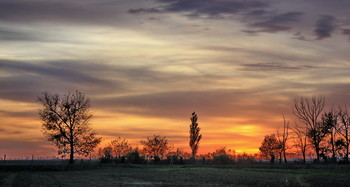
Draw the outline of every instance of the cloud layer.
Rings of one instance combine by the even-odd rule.
[[[94,119],[92,125],[103,138],[105,143],[117,136],[127,137],[136,147],[142,138],[156,134],[167,136],[176,146],[187,149],[188,124],[191,112],[195,111],[199,114],[201,127],[204,133],[201,152],[208,152],[225,145],[234,149],[256,151],[263,136],[274,132],[282,122],[281,113],[285,114],[290,122],[294,123],[291,107],[295,98],[312,95],[316,93],[325,94],[329,105],[342,105],[350,102],[349,97],[350,21],[348,10],[350,1],[304,0],[289,1],[285,0],[157,0],[135,1],[120,0],[116,1],[102,0],[76,1],[40,0],[2,0],[0,6],[0,116],[4,125],[0,127],[1,151],[17,153],[13,146],[26,148],[37,149],[42,154],[53,149],[41,136],[41,123],[36,115],[41,106],[35,100],[42,91],[63,93],[82,90],[92,100]],[[17,141],[19,136],[28,138],[24,141]]]

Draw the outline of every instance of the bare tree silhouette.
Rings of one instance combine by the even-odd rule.
[[[320,159],[320,144],[324,136],[323,135],[323,124],[319,119],[323,110],[325,106],[325,97],[322,95],[319,96],[317,95],[311,97],[311,99],[302,97],[299,99],[295,99],[294,102],[293,112],[297,118],[301,121],[306,125],[307,135],[312,145],[314,146],[316,155],[318,160]]]
[[[281,149],[280,162],[281,164],[282,156],[283,155],[284,162],[287,163],[286,152],[287,146],[287,142],[289,134],[289,120],[287,123],[284,115],[285,114],[282,114],[283,118],[283,131],[281,135],[279,131],[277,131],[277,135],[278,139],[281,143],[282,147]]]
[[[339,109],[338,113],[339,121],[340,121],[339,126],[337,129],[338,133],[344,140],[339,142],[338,145],[340,142],[344,142],[345,150],[345,162],[348,163],[349,161],[349,155],[350,137],[350,121],[349,114],[347,110],[347,109],[346,105],[343,110],[340,106]]]
[[[190,132],[190,138],[189,145],[191,149],[192,153],[192,157],[194,160],[197,153],[199,147],[199,143],[202,137],[202,134],[200,134],[200,129],[197,122],[198,118],[196,113],[194,112],[193,111],[192,116],[190,119],[191,120],[190,129],[189,134]]]
[[[307,162],[306,161],[306,153],[308,145],[306,128],[304,127],[302,127],[297,124],[296,124],[294,128],[292,128],[292,129],[296,136],[296,142],[294,146],[295,146],[300,149],[301,152],[303,157],[303,163]]]
[[[69,163],[73,165],[75,153],[86,156],[100,143],[101,139],[96,137],[96,133],[91,129],[89,123],[92,116],[89,111],[90,105],[90,101],[82,92],[77,91],[73,94],[68,93],[64,95],[54,94],[47,92],[43,92],[42,96],[38,96],[38,101],[42,104],[43,108],[39,111],[39,115],[43,123],[42,124],[43,133],[47,138],[51,142],[58,147],[58,154],[69,154]]]

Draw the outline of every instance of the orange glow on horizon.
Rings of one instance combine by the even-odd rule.
[[[103,147],[108,145],[110,141],[118,137],[126,138],[132,147],[142,147],[139,141],[154,135],[166,136],[176,151],[177,147],[186,152],[190,152],[188,141],[189,134],[188,129],[190,121],[185,119],[183,120],[173,120],[158,118],[127,115],[123,114],[107,113],[105,111],[93,110],[94,117],[91,123],[92,128],[104,139],[98,147]],[[222,119],[215,122],[215,119],[210,119],[209,123],[220,123],[221,130],[215,126],[211,126],[204,120],[199,120],[199,124],[203,137],[200,143],[198,154],[205,154],[213,152],[217,149],[224,147],[228,149],[234,150],[238,153],[246,153],[253,154],[258,152],[258,147],[263,138],[262,134],[266,133],[263,128],[258,125],[232,125],[232,121],[227,121],[227,124],[223,123]],[[17,150],[18,155],[27,156],[33,152],[44,157],[48,155],[56,155],[56,148],[51,143],[46,141],[41,131],[41,123],[38,117],[35,119],[8,117],[4,119],[5,124],[25,124],[29,128],[23,132],[26,142],[37,143],[39,147],[45,148],[47,150],[51,150],[51,152],[43,152],[39,150],[28,150],[24,146],[22,151]],[[4,136],[9,140],[17,141],[19,137],[9,134]],[[12,130],[14,127],[6,127]],[[240,119],[237,121],[244,121],[244,119]],[[2,150],[5,153],[10,151]],[[18,154],[22,152],[24,154]]]
[[[170,143],[174,145],[174,151],[178,148],[186,152],[191,152],[188,144],[189,138],[188,126],[190,121],[185,120],[181,121],[177,120],[172,121],[167,119],[161,119],[157,118],[123,115],[119,115],[117,119],[103,119],[98,117],[98,122],[104,125],[98,125],[96,120],[94,126],[98,132],[105,134],[106,130],[112,134],[102,136],[103,140],[99,147],[107,146],[114,138],[121,137],[127,139],[131,146],[141,148],[140,140],[143,140],[150,136],[157,135],[166,136]],[[217,149],[224,147],[228,149],[234,150],[238,153],[244,153],[253,154],[259,152],[258,148],[263,138],[262,134],[266,133],[266,130],[257,125],[232,125],[231,122],[224,124],[220,120],[220,124],[224,127],[228,127],[230,128],[219,129],[209,126],[203,121],[199,121],[199,125],[202,130],[203,137],[200,143],[198,154],[204,154],[213,152]],[[239,138],[235,138],[235,134],[249,137],[249,139]],[[148,124],[152,124],[152,128],[147,128]],[[216,121],[214,119],[211,123]],[[223,136],[219,134],[225,134]]]

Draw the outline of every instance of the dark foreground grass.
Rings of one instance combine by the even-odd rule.
[[[36,171],[14,172],[4,172],[0,173],[0,186],[350,186],[350,173],[349,169],[338,169],[334,168],[330,169],[298,169],[264,168],[244,167],[240,168],[234,167],[209,167],[205,166],[201,167],[189,166],[171,166],[121,165],[113,166],[102,166],[98,168],[67,171]]]

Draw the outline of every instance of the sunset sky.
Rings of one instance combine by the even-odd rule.
[[[41,107],[36,98],[44,91],[63,93],[81,90],[92,100],[92,111],[94,115],[91,125],[103,139],[102,145],[119,136],[128,139],[133,146],[140,145],[139,141],[155,134],[167,137],[174,146],[189,152],[188,142],[190,118],[193,111],[198,112],[198,120],[203,136],[198,153],[212,152],[217,148],[225,146],[238,152],[256,153],[264,136],[273,132],[283,124],[283,113],[293,126],[292,104],[295,98],[317,94],[325,94],[328,106],[350,105],[350,0],[149,0],[0,0],[0,155],[6,154],[10,157],[53,156],[58,152],[42,135],[38,111]]]

